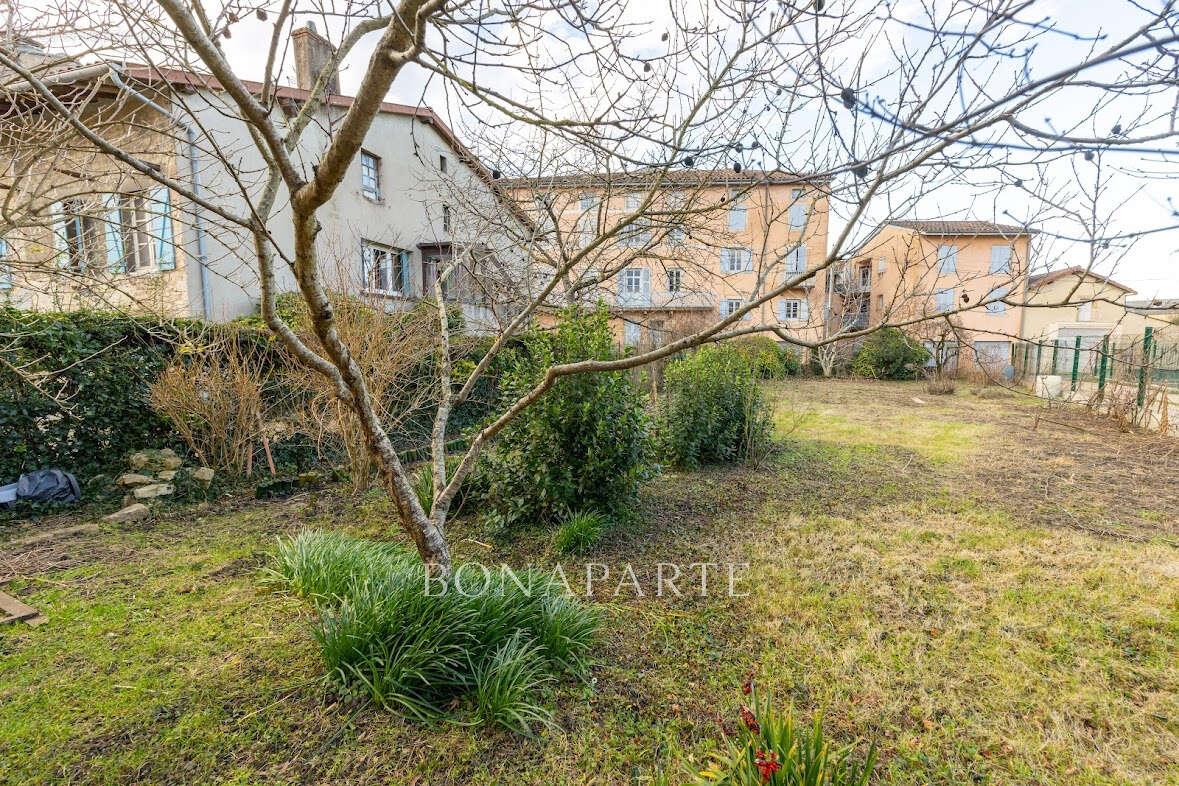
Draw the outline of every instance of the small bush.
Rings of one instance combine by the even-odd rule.
[[[726,752],[716,757],[711,765],[701,773],[702,782],[730,786],[820,786],[867,786],[875,761],[875,744],[861,761],[852,745],[836,748],[825,738],[820,716],[811,727],[795,723],[791,711],[777,712],[769,700],[758,702],[754,691],[752,701],[754,709],[741,705],[734,734],[726,732]]]
[[[561,671],[584,674],[598,620],[594,609],[564,595],[564,585],[533,569],[517,574],[522,588],[511,577],[494,575],[483,593],[473,582],[483,580],[480,571],[466,571],[461,580],[466,596],[456,589],[459,571],[446,579],[432,579],[427,586],[424,566],[417,558],[399,547],[365,541],[339,534],[307,531],[288,541],[281,541],[270,573],[270,583],[314,600],[320,614],[313,628],[331,683],[345,695],[366,695],[378,705],[415,719],[430,720],[452,716],[456,706],[466,706],[474,718],[524,733],[548,721],[548,713],[535,702],[536,690]]]
[[[895,328],[885,328],[869,335],[854,356],[851,367],[854,374],[878,379],[897,380],[908,380],[915,379],[919,371],[930,357],[930,353],[924,348],[919,340]]]
[[[944,374],[934,374],[927,375],[924,387],[927,393],[934,395],[946,395],[953,394],[956,388],[955,381],[952,377]]]
[[[644,398],[625,373],[592,373],[564,376],[502,432],[495,447],[486,453],[485,499],[491,524],[503,529],[556,523],[584,506],[599,510],[616,522],[631,519],[640,484],[649,474],[648,421],[643,412]],[[555,332],[529,334],[522,349],[514,352],[500,381],[506,400],[513,401],[533,388],[551,365],[589,359],[605,360],[613,357],[609,313],[603,308],[590,313],[575,308],[566,311]]]
[[[743,356],[753,372],[759,379],[779,379],[785,377],[788,372],[783,353],[777,342],[767,336],[750,336],[737,339],[731,344]]]
[[[554,537],[554,547],[559,553],[570,556],[575,556],[587,553],[601,537],[608,525],[608,520],[598,512],[584,511],[570,515],[562,524]]]
[[[728,345],[707,345],[669,365],[664,376],[665,390],[659,406],[657,431],[661,456],[671,464],[690,469],[705,463],[753,459],[763,454],[770,441],[772,425],[771,412],[751,367],[743,355]]]

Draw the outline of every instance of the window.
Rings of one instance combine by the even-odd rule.
[[[9,264],[10,249],[8,243],[4,238],[0,238],[0,291],[7,291],[13,289],[13,278],[12,271]]]
[[[943,369],[951,370],[956,369],[958,356],[958,341],[943,341],[936,343],[930,340],[925,340],[924,345],[930,355],[925,365],[928,368],[934,368],[940,364]]]
[[[805,272],[806,266],[806,247],[800,246],[790,250],[786,255],[785,260],[785,272],[788,274],[795,274]]]
[[[620,241],[622,245],[632,247],[642,247],[648,244],[651,238],[649,217],[641,216],[632,220],[620,233]],[[639,193],[628,193],[625,198],[627,211],[635,211],[639,209],[643,200],[643,195]]]
[[[439,169],[441,173],[446,173],[448,170],[448,161],[446,156],[439,154]]]
[[[884,308],[884,294],[877,294],[877,310],[883,314]]]
[[[1011,270],[1012,247],[1005,245],[995,245],[991,247],[991,256],[989,270],[990,273],[1010,274]]]
[[[731,231],[745,231],[747,224],[747,213],[743,194],[739,192],[734,191],[730,193],[728,217],[728,229]]]
[[[679,212],[683,210],[685,203],[683,191],[672,191],[667,194],[666,203],[667,211],[671,214],[669,218],[671,224],[667,236],[667,245],[672,246],[683,246],[685,237],[685,232],[682,222],[683,216]]]
[[[580,208],[583,213],[578,220],[579,244],[583,248],[591,244],[597,233],[597,197],[591,193],[582,193],[579,199]]]
[[[442,207],[442,228],[443,232],[451,232],[451,209],[449,205],[444,204]]]
[[[667,292],[679,292],[682,287],[682,270],[678,269],[671,269],[666,271],[667,283]]]
[[[1000,300],[986,304],[986,311],[991,314],[1004,314],[1006,311],[1006,303]],[[1008,290],[1005,288],[995,288],[987,297],[988,299],[1006,297]]]
[[[743,301],[739,299],[723,299],[720,304],[720,317],[727,317],[738,311],[743,305]]]
[[[871,268],[867,265],[859,267],[859,284],[862,289],[866,289],[870,287],[871,277]]]
[[[640,306],[649,305],[651,288],[650,281],[650,268],[632,267],[624,269],[621,276],[618,280],[618,301],[620,305]]]
[[[877,259],[877,271],[878,275],[882,275],[886,273],[887,269],[887,263],[885,258],[882,257]]]
[[[597,205],[597,197],[592,193],[582,193],[579,198],[579,203],[581,211],[587,211],[595,209]]]
[[[1092,312],[1092,302],[1079,303],[1077,307],[1077,321],[1082,322],[1086,322],[1091,320]]]
[[[381,200],[380,175],[380,158],[362,149],[361,154],[361,189],[364,196],[373,200]]]
[[[802,319],[802,301],[797,299],[779,300],[778,309],[778,317],[779,321],[796,321]]]
[[[1011,343],[1007,341],[979,341],[974,344],[975,357],[980,365],[989,366],[1005,365],[1010,362],[1011,348]]]
[[[80,271],[104,267],[115,274],[155,268],[163,271],[176,269],[176,259],[170,193],[166,187],[157,187],[148,191],[107,194],[95,201],[72,199],[57,203],[54,207],[55,221],[54,233],[59,267]]]
[[[792,202],[790,206],[788,214],[789,218],[789,228],[792,230],[800,230],[805,227],[807,210],[806,206],[803,202],[803,189],[795,189],[791,190],[791,196]]]
[[[731,273],[752,271],[752,253],[750,248],[726,248],[721,250],[721,269],[723,273]]]
[[[383,294],[409,296],[410,292],[410,278],[408,274],[409,252],[362,240],[362,271],[364,287],[367,291]]]
[[[935,313],[945,313],[953,310],[954,306],[954,289],[940,289],[935,291]]]
[[[624,323],[624,345],[630,347],[635,346],[639,343],[641,336],[641,326],[637,323],[626,321]]]
[[[623,286],[624,292],[631,294],[639,294],[642,290],[642,270],[637,268],[629,268],[624,271]]]
[[[938,268],[939,274],[951,274],[956,272],[958,250],[958,246],[948,245],[940,245],[937,250]]]

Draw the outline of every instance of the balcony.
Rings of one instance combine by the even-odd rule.
[[[614,300],[617,308],[622,309],[687,310],[713,310],[716,306],[716,297],[713,293],[683,291],[674,292],[660,291],[650,293],[638,292],[625,292],[617,295]]]

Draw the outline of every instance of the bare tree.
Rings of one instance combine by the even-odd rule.
[[[832,272],[890,219],[966,214],[1026,226],[1076,210],[1064,184],[1099,154],[1125,161],[1120,176],[1132,181],[1173,176],[1178,35],[1173,4],[1124,3],[1110,35],[1050,16],[1036,0],[959,0],[918,5],[905,16],[857,3],[724,0],[640,8],[615,0],[498,0],[494,2],[335,0],[229,2],[48,0],[10,13],[0,57],[4,143],[14,151],[6,174],[0,227],[19,249],[5,263],[32,290],[60,293],[60,278],[80,282],[69,291],[131,307],[151,300],[118,270],[99,281],[85,257],[115,215],[172,216],[200,237],[235,238],[217,246],[257,275],[263,319],[296,359],[322,378],[351,414],[422,558],[447,572],[451,557],[445,531],[451,502],[483,448],[562,376],[636,368],[706,342],[764,332],[811,352],[888,327],[910,328],[1002,302],[1015,307],[1029,269],[1051,262],[1040,256],[1006,270],[1010,286],[993,286],[969,301],[928,309],[931,292],[905,288],[866,322],[833,320],[825,305]],[[418,504],[363,366],[342,337],[322,270],[327,217],[390,90],[403,83],[438,94],[480,160],[460,173],[441,174],[428,190],[465,242],[435,279],[437,377],[431,450],[436,492],[429,511]],[[663,277],[680,270],[679,298],[735,293],[699,324],[617,359],[554,364],[535,387],[474,431],[455,471],[447,475],[445,457],[449,421],[511,338],[561,305],[607,298],[621,313],[618,278],[636,265]],[[447,287],[460,281],[487,306],[485,330],[495,337],[471,373],[455,379]],[[290,27],[311,18],[323,26],[335,49],[312,89],[294,95],[282,87]],[[289,280],[309,309],[312,337],[299,336],[275,309],[283,280]],[[76,218],[52,264],[36,248],[63,203]],[[747,256],[728,254],[734,199],[755,219]],[[253,35],[264,62],[246,80],[228,50],[242,35]],[[774,313],[783,297],[800,292],[812,304],[807,319]],[[337,102],[336,70],[359,67],[353,99]],[[21,36],[59,41],[72,57],[30,53]],[[113,206],[103,201],[129,181],[144,203]],[[197,242],[186,250],[203,271],[226,270]],[[220,117],[236,119],[244,133],[226,135]],[[656,309],[639,310],[636,319],[655,320]],[[800,191],[779,199],[772,185]]]

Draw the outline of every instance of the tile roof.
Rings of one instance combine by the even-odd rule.
[[[985,221],[971,220],[894,220],[886,223],[891,225],[914,230],[920,234],[935,235],[1001,235],[1006,236],[1035,234],[1037,230],[1015,225],[1008,225]]]
[[[1070,275],[1074,275],[1078,277],[1086,277],[1101,281],[1111,286],[1131,294],[1136,294],[1136,291],[1105,276],[1099,275],[1080,266],[1075,266],[1068,268],[1062,269],[1041,274],[1029,276],[1027,283],[1029,289],[1042,286]]]

